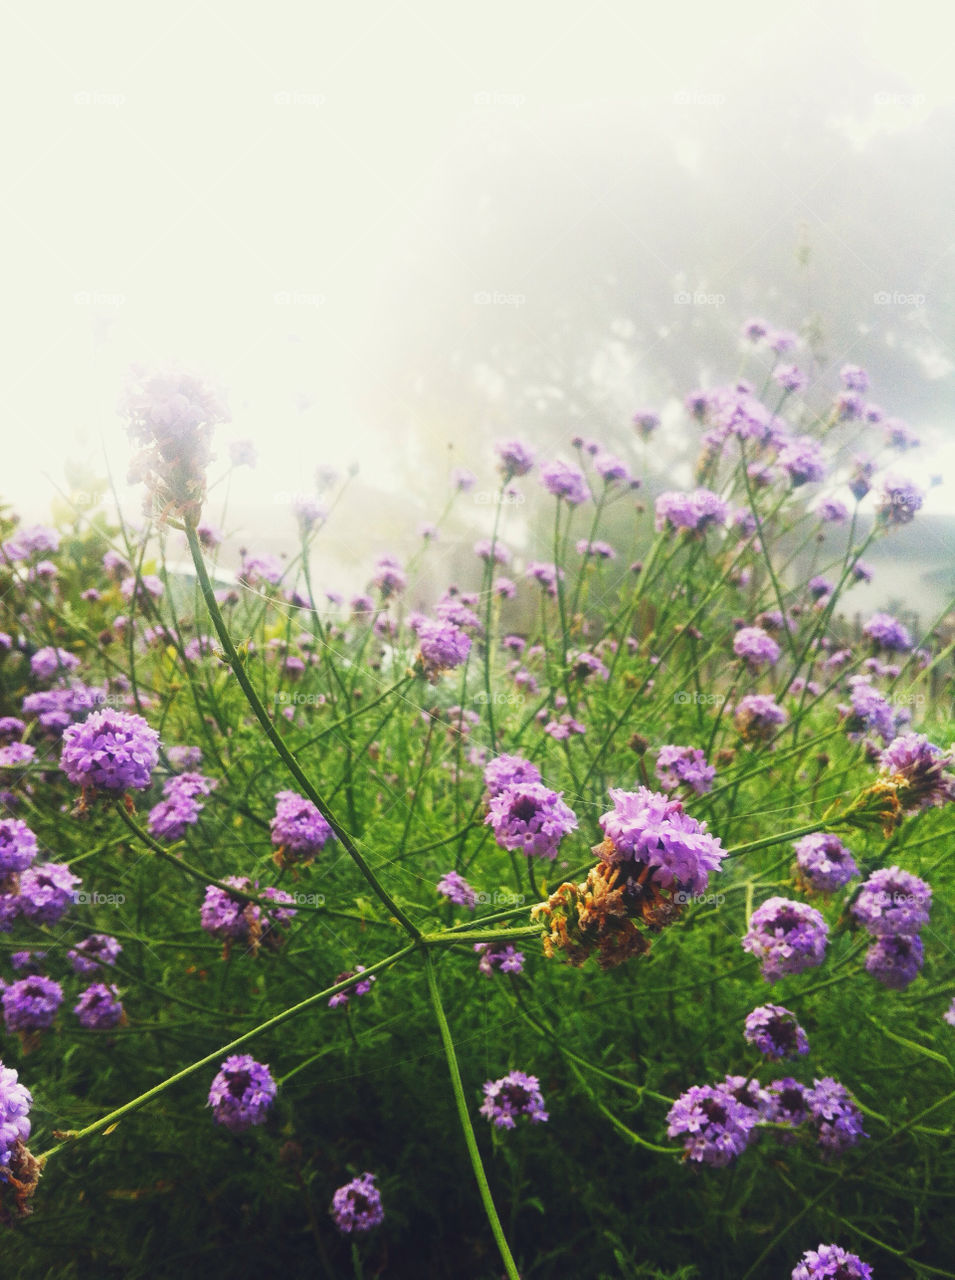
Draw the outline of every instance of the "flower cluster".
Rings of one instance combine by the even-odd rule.
[[[754,1127],[760,1119],[759,1112],[746,1103],[739,1101],[725,1085],[691,1087],[676,1100],[667,1115],[667,1133],[670,1138],[684,1137],[684,1159],[716,1167],[724,1167],[742,1153],[748,1145]]]
[[[473,910],[477,902],[477,893],[456,870],[449,870],[438,882],[436,891],[456,905],[461,905]]]
[[[200,920],[202,928],[225,943],[225,955],[229,954],[233,943],[240,941],[254,958],[263,944],[277,950],[285,939],[281,928],[288,924],[297,912],[288,905],[295,900],[283,890],[268,887],[258,893],[258,882],[252,882],[246,877],[229,876],[222,880],[224,884],[249,896],[255,895],[278,904],[274,909],[266,909],[257,903],[231,894],[215,885],[207,885],[204,901],[200,909]]]
[[[832,1244],[821,1244],[815,1249],[807,1250],[792,1272],[791,1280],[872,1280],[873,1274],[871,1266],[863,1262],[856,1254],[850,1253],[839,1246]]]
[[[808,968],[821,964],[824,958],[829,928],[820,913],[814,908],[804,903],[776,896],[770,898],[752,913],[748,929],[742,940],[742,948],[761,959],[761,972],[766,981],[771,982],[788,975],[797,974]]]
[[[17,1071],[0,1063],[0,1171],[10,1166],[15,1144],[26,1141],[30,1134],[31,1128],[29,1113],[33,1101],[31,1093],[19,1081]]]
[[[189,826],[195,825],[204,806],[199,797],[208,796],[217,785],[217,780],[208,778],[198,773],[189,772],[175,776],[167,780],[163,787],[163,799],[149,811],[147,823],[150,833],[159,839],[174,841],[181,840]]]
[[[874,643],[877,648],[890,652],[904,653],[909,651],[914,646],[911,637],[905,626],[892,616],[883,612],[876,612],[863,627],[863,634]]]
[[[4,989],[1,997],[4,1020],[7,1030],[29,1032],[49,1028],[63,999],[62,987],[55,980],[39,975],[31,975],[9,985]]]
[[[60,764],[70,782],[92,791],[116,795],[132,790],[143,790],[149,787],[152,769],[157,765],[159,749],[159,735],[141,716],[110,708],[92,712],[81,724],[71,725],[64,732]]]
[[[375,1185],[376,1175],[366,1172],[335,1191],[330,1210],[336,1226],[343,1234],[363,1233],[379,1225],[385,1219],[380,1192]]]
[[[502,754],[489,761],[484,770],[483,778],[490,798],[499,794],[509,786],[528,783],[533,784],[542,782],[541,774],[537,766],[517,755]]]
[[[471,639],[460,627],[450,620],[426,620],[417,627],[420,669],[433,684],[442,672],[461,666],[467,660],[472,644]]]
[[[699,488],[691,493],[668,491],[659,495],[655,505],[657,531],[684,529],[700,533],[711,526],[725,525],[729,512],[726,502],[716,494],[705,488]]]
[[[524,955],[511,944],[507,944],[503,947],[484,942],[474,944],[474,951],[480,955],[477,971],[490,978],[496,969],[504,973],[518,974],[523,972],[524,962]]]
[[[125,1013],[116,987],[102,983],[97,983],[86,988],[73,1010],[82,1026],[89,1029],[110,1029],[125,1022]]]
[[[924,951],[919,929],[928,922],[932,895],[932,889],[920,878],[893,866],[875,871],[862,886],[850,909],[852,916],[875,940],[867,953],[865,970],[891,989],[903,989],[916,978],[923,965]]]
[[[658,751],[655,767],[657,777],[663,787],[668,791],[675,791],[681,786],[686,786],[696,794],[704,794],[711,790],[716,771],[714,767],[707,764],[703,750],[664,744]]]
[[[271,841],[276,848],[275,861],[281,868],[290,865],[309,865],[333,836],[332,828],[312,801],[290,790],[284,790],[276,793],[276,811],[270,823]]]
[[[779,659],[781,651],[779,644],[760,626],[742,627],[734,636],[733,649],[736,656],[746,662],[753,671],[765,666],[771,666]]]
[[[755,1046],[764,1056],[771,1060],[793,1058],[808,1052],[809,1047],[808,1038],[792,1012],[782,1006],[768,1004],[756,1008],[746,1018],[744,1029],[744,1039]]]
[[[351,996],[361,997],[367,995],[370,991],[372,986],[377,980],[376,975],[370,975],[341,992],[336,993],[330,998],[328,1003],[330,1008],[346,1007]],[[365,966],[357,964],[355,970],[345,971],[336,976],[336,985],[346,981],[365,971]]]
[[[484,1082],[484,1099],[479,1112],[499,1128],[514,1129],[518,1118],[525,1115],[530,1123],[540,1123],[548,1120],[538,1078],[518,1070],[514,1070],[497,1080]]]
[[[106,934],[94,933],[76,944],[67,954],[74,973],[82,975],[92,974],[99,971],[99,967],[103,964],[112,966],[122,950],[122,946],[116,938]]]
[[[613,808],[598,819],[606,839],[594,850],[604,862],[618,869],[631,885],[634,895],[662,889],[698,894],[705,892],[710,872],[717,870],[726,854],[718,838],[708,833],[704,824],[685,813],[681,802],[642,787],[635,792],[610,789]]]
[[[896,738],[884,749],[879,758],[879,774],[894,786],[902,811],[911,814],[955,801],[955,776],[947,770],[955,764],[955,750],[945,751],[929,741],[925,735],[910,733]]]
[[[267,1065],[256,1062],[250,1055],[232,1055],[223,1062],[211,1085],[208,1100],[215,1120],[234,1133],[240,1133],[264,1122],[276,1096],[277,1088]]]
[[[765,741],[773,737],[778,729],[787,723],[789,714],[768,695],[745,695],[737,704],[734,711],[734,724],[745,742]]]
[[[859,870],[851,853],[837,837],[830,833],[814,833],[801,838],[794,844],[802,887],[816,892],[833,893],[845,886],[851,879],[859,874]]]
[[[491,826],[498,844],[504,849],[521,852],[528,856],[555,859],[558,847],[564,836],[578,827],[577,817],[563,801],[562,795],[535,781],[510,784],[491,797],[485,823]]]

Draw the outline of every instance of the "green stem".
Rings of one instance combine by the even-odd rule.
[[[472,1166],[490,1226],[505,1266],[508,1280],[521,1280],[502,1228],[492,1197],[471,1121],[450,1029],[443,1008],[430,954],[425,952],[425,964],[431,998],[441,1035],[447,1061],[459,1117]]]

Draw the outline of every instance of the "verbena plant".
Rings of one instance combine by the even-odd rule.
[[[315,496],[296,503],[300,545],[293,559],[245,553],[235,578],[217,563],[221,533],[203,518],[215,427],[229,417],[223,399],[201,378],[171,371],[134,377],[123,401],[151,519],[140,529],[84,507],[58,531],[5,520],[2,543],[0,924],[4,971],[0,1133],[4,1249],[18,1275],[258,1275],[686,1277],[950,1276],[953,1106],[952,951],[950,644],[879,612],[856,634],[843,599],[866,576],[865,547],[916,517],[923,495],[891,466],[915,438],[867,402],[865,372],[847,365],[841,391],[815,412],[786,353],[795,339],[751,323],[762,388],[743,383],[692,393],[686,409],[701,431],[696,488],[644,497],[628,463],[580,437],[544,461],[520,440],[498,442],[493,531],[476,545],[473,590],[451,586],[422,613],[406,605],[452,512],[451,502],[408,564],[382,556],[366,593],[346,602],[318,590],[322,534],[348,484],[321,472]],[[537,559],[507,550],[522,498],[539,481],[553,508]],[[633,424],[651,456],[658,418],[639,413]],[[466,495],[477,478],[459,471],[452,489]],[[194,572],[172,570],[186,543]]]

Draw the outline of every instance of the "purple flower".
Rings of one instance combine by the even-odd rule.
[[[525,571],[525,576],[538,581],[548,594],[553,597],[557,595],[557,581],[564,579],[564,571],[553,564],[535,561],[529,563]]]
[[[477,902],[477,893],[456,870],[449,870],[439,881],[437,885],[437,892],[446,897],[456,905],[461,905],[473,910]]]
[[[493,541],[489,538],[482,538],[475,542],[474,551],[477,556],[486,562],[493,561],[504,566],[510,562],[511,554],[507,547],[499,541]]]
[[[871,1266],[865,1263],[856,1255],[848,1252],[836,1245],[821,1244],[815,1249],[807,1250],[799,1263],[792,1272],[791,1280],[859,1280],[871,1280],[873,1274]]]
[[[607,542],[600,540],[589,541],[583,538],[576,543],[576,549],[578,554],[585,558],[591,558],[608,561],[616,558],[616,552]]]
[[[659,428],[661,419],[657,413],[649,410],[641,410],[634,414],[632,420],[634,428],[645,441]]]
[[[82,883],[80,878],[72,874],[66,864],[48,863],[33,865],[21,874],[19,885],[18,908],[23,915],[39,924],[52,924],[57,922],[74,903],[76,886]]]
[[[812,889],[820,892],[831,893],[841,888],[860,872],[850,852],[836,836],[830,833],[814,833],[800,839],[794,846],[800,871]]]
[[[580,652],[568,654],[569,674],[582,681],[593,675],[597,675],[604,680],[609,679],[609,671],[605,664],[593,654],[588,652]]]
[[[163,786],[164,798],[149,813],[147,823],[150,833],[160,839],[178,840],[183,837],[188,827],[196,823],[203,806],[197,797],[208,795],[217,785],[216,780],[206,778],[196,773],[185,773],[169,779]]]
[[[132,789],[143,790],[150,785],[150,775],[158,760],[159,735],[141,716],[115,709],[94,710],[82,724],[72,725],[64,731],[60,765],[72,784],[117,795]]]
[[[695,794],[704,794],[711,790],[716,768],[707,764],[703,750],[672,745],[665,745],[659,749],[655,766],[655,772],[662,786],[668,791],[674,791],[686,784]]]
[[[773,377],[782,388],[789,393],[793,393],[803,390],[807,384],[807,377],[795,364],[778,365],[773,373]]]
[[[372,986],[377,980],[376,975],[370,975],[367,979],[363,979],[344,990],[333,995],[328,1002],[329,1008],[345,1007],[352,996],[362,997],[370,992]],[[358,964],[354,970],[344,971],[336,976],[336,985],[356,976],[357,974],[365,971],[365,966]]]
[[[631,478],[627,465],[621,460],[607,453],[600,453],[594,459],[594,468],[608,486],[621,482],[630,482]]]
[[[788,441],[779,452],[778,461],[789,476],[794,487],[798,487],[805,483],[821,481],[825,477],[826,467],[824,456],[818,442],[807,436],[801,436]]]
[[[256,904],[234,896],[214,885],[210,885],[206,887],[204,902],[200,909],[200,922],[203,929],[226,943],[227,951],[233,941],[246,942],[252,955],[256,955],[262,942],[274,948],[281,945],[282,938],[279,926],[286,925],[297,913],[287,905],[294,901],[293,897],[284,891],[270,887],[263,890],[258,896],[273,900],[278,906],[270,911]],[[246,877],[229,876],[224,878],[223,883],[246,894],[258,893],[258,882],[253,883]]]
[[[456,490],[460,492],[467,492],[474,488],[477,478],[472,471],[462,468],[455,468],[452,472],[451,480]]]
[[[893,418],[885,420],[883,427],[886,444],[902,451],[919,446],[921,442],[908,425],[900,419]]]
[[[67,956],[75,973],[82,975],[98,972],[100,964],[113,965],[117,957],[123,951],[119,941],[110,935],[95,933],[77,943],[76,947],[68,952]]]
[[[865,966],[867,971],[890,989],[902,990],[916,978],[924,963],[924,950],[921,938],[917,935],[890,934],[879,938],[872,944],[867,952]]]
[[[788,722],[788,713],[768,695],[747,695],[740,700],[734,711],[734,722],[744,741],[765,740],[773,736],[776,729]]]
[[[517,1118],[523,1115],[532,1123],[546,1122],[549,1117],[545,1108],[538,1077],[514,1069],[501,1079],[484,1082],[484,1101],[479,1111],[498,1128],[514,1129]]]
[[[742,940],[743,949],[761,959],[761,971],[764,979],[770,982],[821,964],[824,958],[828,933],[828,927],[820,913],[807,904],[774,895],[752,913],[748,930]]]
[[[613,788],[609,793],[614,807],[598,820],[606,838],[595,850],[604,862],[619,868],[630,880],[637,881],[646,867],[651,868],[654,885],[699,894],[704,893],[711,872],[717,870],[726,854],[718,838],[708,833],[704,824],[685,813],[679,801],[641,787],[635,793]]]
[[[911,814],[955,800],[955,777],[946,770],[955,763],[955,750],[945,751],[931,742],[925,735],[910,733],[894,739],[879,757],[880,774],[895,783],[904,812]]]
[[[846,389],[853,391],[866,392],[869,388],[869,380],[867,372],[859,366],[850,364],[845,364],[840,371],[840,376]]]
[[[808,585],[809,592],[815,600],[821,599],[831,594],[834,588],[833,582],[820,575],[817,575],[809,580]]]
[[[760,626],[742,627],[735,635],[733,645],[735,655],[746,661],[751,668],[757,669],[765,665],[773,665],[778,659],[782,650],[776,641]]]
[[[857,740],[864,732],[871,732],[882,738],[884,743],[889,743],[896,735],[896,717],[891,705],[881,693],[861,678],[851,678],[852,688],[850,695],[851,710],[846,719],[846,726],[850,740]]]
[[[13,538],[1,544],[3,555],[11,561],[26,560],[36,555],[55,554],[60,547],[60,539],[56,530],[43,526],[37,525],[29,527],[16,529]]]
[[[498,843],[504,849],[523,852],[527,856],[555,859],[562,837],[578,827],[577,817],[563,801],[562,795],[539,783],[512,783],[491,797],[485,823],[491,825]]]
[[[524,962],[524,956],[522,952],[516,950],[512,944],[508,944],[503,947],[493,946],[489,943],[476,943],[473,950],[481,956],[478,965],[478,971],[488,977],[492,977],[496,967],[502,972],[517,974],[523,972]]]
[[[717,1167],[724,1167],[744,1151],[750,1140],[753,1129],[760,1117],[754,1109],[738,1100],[723,1086],[704,1085],[691,1087],[676,1099],[667,1116],[669,1138],[684,1136],[684,1159]]]
[[[877,516],[884,524],[900,526],[911,522],[924,502],[924,493],[919,487],[907,480],[887,475],[883,480],[877,510]]]
[[[243,582],[250,585],[264,582],[273,585],[278,585],[284,573],[282,562],[278,557],[270,553],[260,553],[252,555],[245,554],[242,560],[238,577]]]
[[[256,1062],[250,1055],[232,1055],[224,1061],[210,1088],[208,1105],[212,1107],[214,1119],[234,1133],[240,1133],[255,1125],[262,1124],[276,1096],[277,1088],[267,1065]]]
[[[687,529],[698,532],[714,525],[725,525],[729,512],[726,502],[716,494],[705,488],[699,488],[690,493],[670,491],[659,494],[655,504],[655,527],[659,531],[666,529]]]
[[[370,584],[377,588],[384,599],[401,593],[407,585],[407,577],[398,560],[391,555],[382,555],[376,562],[375,572]]]
[[[502,754],[488,762],[484,771],[484,781],[490,797],[498,795],[509,786],[525,783],[542,783],[542,778],[537,766],[517,755]]]
[[[63,998],[63,992],[59,983],[40,975],[32,975],[8,985],[1,996],[5,1024],[8,1031],[32,1031],[50,1027]]]
[[[800,1126],[807,1118],[809,1113],[805,1086],[790,1076],[772,1082],[766,1089],[768,1104],[764,1117],[778,1124],[788,1124],[794,1127]],[[790,1142],[792,1136],[787,1136]]]
[[[98,983],[90,986],[84,990],[73,1010],[82,1026],[92,1029],[107,1029],[115,1027],[124,1021],[125,1013],[116,987],[102,983]]]
[[[48,680],[57,675],[65,675],[69,672],[77,669],[80,665],[80,660],[73,654],[61,648],[48,646],[37,650],[30,659],[31,672],[37,680]]]
[[[12,874],[24,871],[35,861],[37,854],[37,837],[23,821],[18,819],[0,819],[0,882]]]
[[[822,521],[832,523],[842,523],[848,520],[849,513],[844,503],[836,499],[829,498],[821,500],[817,507],[816,512]]]
[[[878,612],[873,614],[863,628],[863,634],[875,643],[878,648],[891,652],[908,652],[913,646],[911,636],[903,624],[887,613]]]
[[[943,1019],[950,1025],[955,1026],[955,999],[954,997],[949,1008],[943,1016]]]
[[[270,825],[272,843],[295,863],[309,863],[333,836],[332,829],[313,802],[290,790],[283,790],[276,794],[276,811]]]
[[[19,1082],[17,1070],[6,1067],[0,1062],[0,1169],[10,1165],[16,1143],[26,1141],[30,1134],[31,1126],[29,1111],[33,1101],[31,1093]]]
[[[511,599],[515,598],[517,591],[516,584],[510,579],[503,576],[495,577],[492,587],[494,594],[504,599]]]
[[[11,716],[2,716],[0,719],[0,741],[9,741],[20,738],[25,731],[26,727],[25,722],[17,717]]]
[[[825,1155],[832,1156],[840,1154],[858,1142],[859,1138],[869,1136],[864,1132],[862,1115],[847,1089],[829,1076],[822,1079],[814,1079],[814,1088],[806,1090],[806,1100],[809,1112],[808,1123],[814,1130]]]
[[[532,469],[535,459],[533,451],[520,441],[514,440],[496,442],[495,449],[499,459],[499,466],[502,474],[506,480],[525,475]]]
[[[570,506],[580,505],[591,496],[583,475],[581,471],[559,460],[555,460],[541,468],[541,481],[545,488],[558,499],[565,499]]]
[[[854,421],[863,417],[865,410],[865,405],[862,395],[852,391],[843,391],[837,395],[834,405],[835,412],[839,421]]]
[[[336,1226],[343,1234],[363,1233],[379,1225],[385,1219],[380,1193],[375,1184],[376,1175],[366,1172],[335,1191],[330,1210]]]
[[[797,345],[798,339],[797,335],[791,331],[781,330],[773,330],[767,336],[767,340],[770,347],[776,354],[782,354],[792,349]]]
[[[471,638],[453,621],[426,621],[420,624],[418,631],[419,650],[423,669],[429,679],[436,679],[441,672],[458,667],[466,661],[471,648]]]
[[[928,923],[933,890],[926,882],[896,866],[875,870],[863,884],[850,908],[851,914],[874,938],[897,934],[909,936],[916,935],[921,927]]]
[[[755,1046],[764,1056],[771,1060],[794,1058],[809,1051],[808,1038],[792,1012],[782,1006],[768,1004],[754,1009],[745,1020],[744,1039]]]
[[[766,337],[769,331],[769,327],[766,322],[760,319],[750,319],[744,325],[742,331],[743,336],[748,340],[755,343]]]
[[[175,769],[189,770],[197,768],[202,759],[202,753],[199,747],[177,745],[168,748],[167,755],[170,763]]]

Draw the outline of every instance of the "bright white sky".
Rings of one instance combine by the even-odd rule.
[[[218,375],[230,389],[235,436],[252,436],[264,456],[257,473],[241,473],[237,497],[305,487],[316,463],[360,461],[366,479],[387,488],[394,447],[387,422],[366,420],[356,393],[377,375],[366,334],[371,313],[400,330],[417,299],[396,294],[388,283],[412,245],[453,242],[441,200],[445,160],[468,147],[478,198],[483,151],[506,143],[509,120],[520,118],[558,139],[566,114],[595,101],[644,112],[663,133],[673,128],[675,92],[732,93],[731,67],[776,59],[796,98],[812,64],[790,65],[790,50],[812,37],[845,49],[846,69],[884,67],[887,91],[910,85],[912,105],[880,105],[844,124],[862,144],[873,131],[914,129],[952,102],[950,6],[946,0],[777,6],[759,2],[635,5],[626,0],[519,4],[503,0],[462,7],[437,0],[384,0],[353,7],[288,0],[270,4],[177,0],[146,8],[117,2],[40,6],[19,2],[4,5],[0,71],[6,129],[0,207],[6,251],[3,496],[30,518],[43,517],[66,460],[105,449],[120,479],[129,453],[114,407],[127,365],[173,358]],[[955,447],[931,459],[931,469],[955,474]]]

